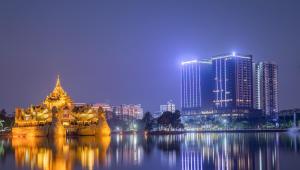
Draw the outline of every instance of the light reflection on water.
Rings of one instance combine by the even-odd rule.
[[[96,169],[120,169],[124,170],[139,169],[147,170],[166,169],[191,170],[218,169],[222,170],[231,169],[256,169],[260,170],[271,169],[297,169],[300,165],[300,135],[290,135],[283,133],[208,133],[201,134],[191,133],[189,134],[157,136],[131,135],[113,135],[110,137],[94,138],[96,137],[64,138],[59,138],[53,139],[49,138],[4,138],[0,139],[0,169],[36,169],[47,170]]]
[[[13,138],[7,141],[10,146],[11,146],[14,153],[15,168],[19,169],[20,168],[37,169],[50,170],[54,169],[67,170],[74,169],[74,164],[79,162],[82,168],[91,170],[100,165],[105,165],[106,152],[110,142],[110,137],[99,139],[94,138],[96,137],[81,137],[83,138],[72,139],[58,138],[54,139],[42,138]]]

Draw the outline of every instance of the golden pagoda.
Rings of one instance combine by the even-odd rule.
[[[78,135],[88,136],[99,135],[110,135],[110,129],[106,121],[105,115],[103,110],[100,106],[98,109],[93,109],[91,105],[75,106],[71,98],[64,90],[61,85],[59,76],[58,76],[54,90],[49,94],[41,105],[31,106],[28,109],[16,108],[15,117],[15,123],[12,132],[13,136],[55,136]]]
[[[52,109],[54,107],[58,108],[57,109],[61,108],[65,106],[71,107],[73,106],[73,102],[71,98],[64,90],[61,85],[60,81],[60,77],[58,75],[55,87],[51,93],[47,96],[43,103],[45,105],[49,108]]]

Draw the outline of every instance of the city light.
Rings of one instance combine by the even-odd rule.
[[[185,61],[180,64],[184,65],[187,64],[196,63],[199,61],[197,60],[192,60],[188,61]]]
[[[244,59],[251,59],[251,56],[249,55],[244,55],[238,54],[235,52],[231,52],[233,53],[229,53],[225,55],[218,55],[211,58],[212,60],[216,60],[225,58],[234,57]]]

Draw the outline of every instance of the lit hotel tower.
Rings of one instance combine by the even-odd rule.
[[[215,107],[219,110],[223,110],[235,112],[244,113],[248,112],[249,110],[253,108],[253,96],[252,91],[253,87],[252,66],[252,55],[243,55],[234,53],[212,57],[212,61],[214,76],[215,83],[214,94],[214,99]]]
[[[192,60],[190,61],[182,62],[182,72],[181,101],[182,111],[184,115],[198,114],[213,107],[213,97],[212,93],[213,89],[213,83],[212,64],[210,60]]]
[[[270,116],[274,116],[274,114],[278,113],[278,67],[276,64],[268,62],[261,62],[257,63],[253,64],[254,88],[254,108],[262,110],[265,114]]]

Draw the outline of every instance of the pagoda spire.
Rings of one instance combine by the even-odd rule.
[[[57,87],[61,87],[60,78],[59,74],[57,77],[56,86]]]
[[[58,108],[60,108],[64,106],[71,106],[73,105],[73,101],[72,100],[64,90],[61,85],[60,78],[60,77],[58,74],[55,87],[52,92],[48,95],[44,101],[44,104],[49,108],[53,108],[51,107],[56,106]]]

